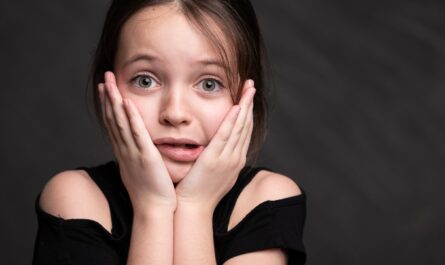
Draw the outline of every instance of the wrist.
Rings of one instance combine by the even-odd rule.
[[[147,204],[143,206],[133,207],[133,215],[135,219],[137,218],[142,221],[145,220],[150,220],[167,218],[174,215],[175,210],[177,206],[174,207],[170,205],[164,204],[166,205],[160,204]]]
[[[197,202],[190,200],[179,200],[178,198],[177,206],[175,212],[176,213],[180,212],[183,213],[192,214],[198,216],[213,216],[213,213],[216,206],[215,207],[212,203],[204,202]]]
[[[140,212],[145,214],[151,211],[154,212],[158,211],[163,212],[174,212],[177,206],[177,204],[176,199],[173,200],[169,199],[152,196],[131,196],[133,194],[130,194],[130,198],[133,207],[133,211],[136,212]]]

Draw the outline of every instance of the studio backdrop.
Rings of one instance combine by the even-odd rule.
[[[297,0],[253,0],[263,32],[269,54],[274,102],[269,119],[269,134],[258,163],[292,177],[307,192],[308,210],[304,240],[308,255],[307,265],[435,265],[444,264],[445,230],[445,106],[445,1]],[[53,1],[22,1],[2,0],[0,4],[0,67],[1,83],[0,109],[1,216],[0,220],[2,264],[30,264],[37,226],[34,204],[37,195],[51,176],[63,170],[100,164],[112,159],[112,153],[95,120],[86,89],[92,56],[110,0]]]

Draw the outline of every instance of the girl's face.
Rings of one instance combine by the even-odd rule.
[[[201,152],[209,143],[230,108],[233,104],[224,69],[217,52],[213,49],[209,40],[187,20],[185,16],[172,4],[145,8],[133,15],[124,25],[121,31],[115,63],[115,71],[118,87],[123,97],[130,98],[137,106],[151,137],[161,154],[167,168],[174,183],[179,182],[188,172]]]

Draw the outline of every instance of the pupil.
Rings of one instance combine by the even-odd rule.
[[[209,80],[205,82],[205,89],[208,90],[213,90],[214,88],[214,81],[210,80]]]
[[[140,84],[143,86],[150,86],[152,81],[151,80],[149,77],[145,77],[141,79]]]

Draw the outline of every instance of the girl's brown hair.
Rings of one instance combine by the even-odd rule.
[[[241,96],[243,82],[248,79],[254,79],[256,91],[254,102],[254,126],[248,154],[249,162],[259,150],[265,138],[267,117],[267,108],[264,72],[265,57],[263,42],[254,10],[249,0],[113,0],[107,14],[100,39],[96,50],[92,70],[93,99],[96,114],[103,128],[102,116],[98,94],[97,85],[103,81],[104,72],[114,70],[114,64],[120,32],[125,22],[135,13],[145,7],[174,3],[178,5],[179,9],[187,18],[193,24],[209,39],[218,52],[225,65],[233,101],[238,102]],[[236,68],[230,66],[230,59],[233,55]],[[222,35],[212,30],[215,23]],[[229,47],[225,47],[223,43],[228,43]]]

